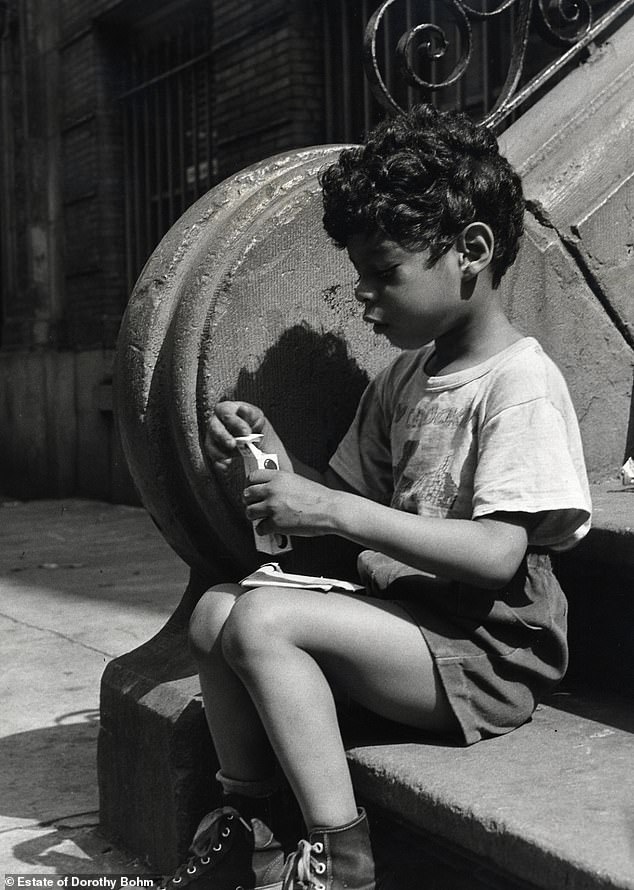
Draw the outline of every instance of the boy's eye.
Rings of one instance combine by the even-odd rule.
[[[396,265],[389,267],[383,269],[378,269],[377,274],[380,279],[385,280],[391,279],[394,275],[398,267]]]

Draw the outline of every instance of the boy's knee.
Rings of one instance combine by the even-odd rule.
[[[203,594],[194,609],[190,618],[188,639],[191,653],[197,662],[209,656],[236,602],[237,597],[241,591],[236,585],[225,585],[213,586]]]
[[[235,668],[246,667],[250,664],[261,659],[263,653],[270,650],[273,639],[278,635],[281,619],[276,602],[276,589],[258,588],[246,593],[236,602],[225,624],[222,639],[222,652],[225,660]]]

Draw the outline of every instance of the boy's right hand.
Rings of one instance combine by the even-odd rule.
[[[205,450],[214,467],[223,472],[227,470],[236,451],[237,445],[234,436],[243,436],[263,432],[265,425],[265,416],[261,409],[249,403],[240,401],[224,401],[217,404],[211,419],[204,441]]]

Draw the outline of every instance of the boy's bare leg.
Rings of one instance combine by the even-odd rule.
[[[455,728],[455,719],[447,701],[429,651],[419,629],[397,604],[341,594],[321,594],[314,591],[260,588],[237,599],[222,633],[222,649],[225,659],[247,687],[279,761],[295,793],[309,829],[316,826],[341,826],[356,818],[357,810],[339,727],[330,682],[347,692],[357,701],[385,717],[435,732]]]
[[[266,779],[275,775],[276,760],[257,712],[243,683],[228,665],[222,654],[222,630],[236,601],[245,591],[236,584],[225,584],[211,589],[204,594],[193,613],[190,624],[190,647],[198,667],[206,718],[222,771],[231,778],[246,781]]]

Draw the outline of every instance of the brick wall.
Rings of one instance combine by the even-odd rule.
[[[60,345],[75,348],[114,347],[119,322],[127,297],[125,278],[125,243],[123,221],[123,184],[121,164],[121,135],[117,96],[121,89],[117,53],[113,52],[111,36],[97,28],[90,13],[109,4],[79,4],[71,0],[62,0],[60,125],[62,133],[61,165],[63,173],[63,193],[65,297],[63,338]]]
[[[231,0],[219,0],[215,7],[215,52],[216,90],[215,119],[217,134],[218,173],[221,178],[263,158],[289,148],[313,144],[323,141],[323,85],[321,75],[322,55],[319,4],[310,0],[273,0],[236,3]]]

